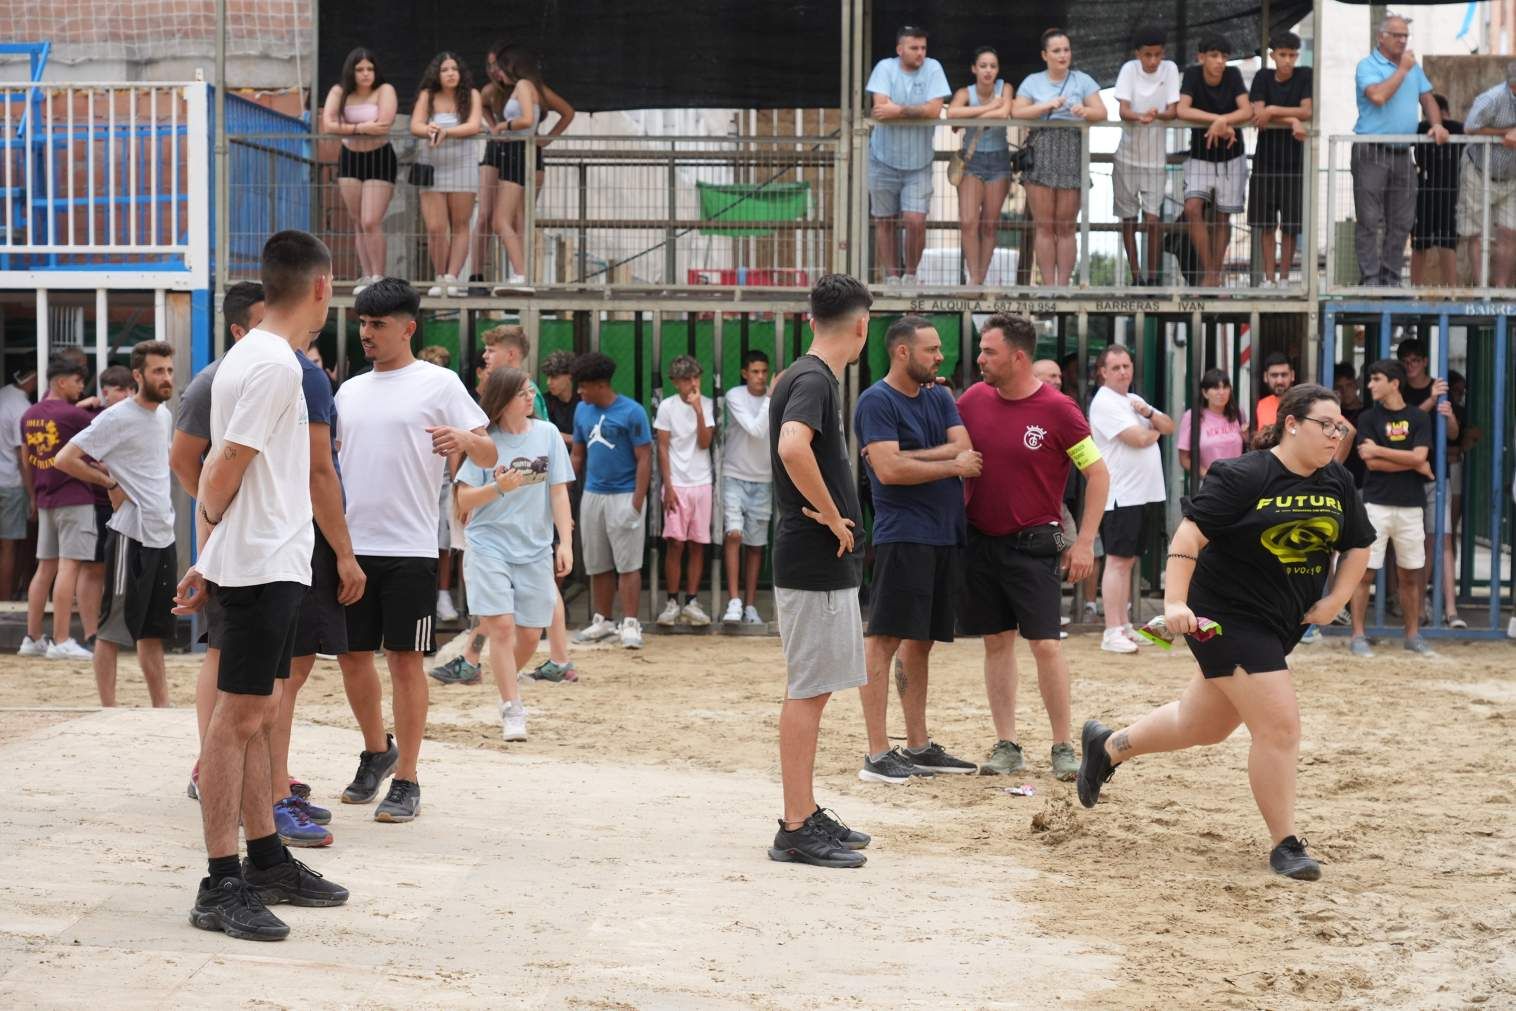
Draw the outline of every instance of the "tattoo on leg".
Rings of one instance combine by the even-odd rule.
[[[903,694],[907,690],[908,680],[903,661],[897,656],[894,661],[894,671],[898,691]]]
[[[472,641],[473,649],[477,652],[482,652],[487,643],[487,636],[480,634],[476,634]]]
[[[1112,739],[1112,749],[1118,753],[1124,753],[1131,750],[1129,735],[1129,731],[1124,729],[1116,734]]]

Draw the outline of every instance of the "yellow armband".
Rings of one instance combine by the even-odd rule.
[[[1067,455],[1079,470],[1084,471],[1095,462],[1100,460],[1101,456],[1091,437],[1088,436],[1067,450]]]

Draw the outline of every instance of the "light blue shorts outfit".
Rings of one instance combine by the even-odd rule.
[[[1007,129],[1003,127],[978,127],[965,130],[961,152],[965,156],[965,173],[973,175],[985,183],[993,183],[1008,178],[1012,172],[1008,147]],[[967,89],[969,107],[977,107],[983,104],[978,94],[976,83],[971,83]],[[1002,95],[1005,82],[997,79],[993,86],[993,96],[997,99]],[[973,154],[968,154],[971,143],[974,147]],[[973,142],[978,135],[977,145]]]
[[[741,532],[743,545],[747,547],[762,547],[767,545],[769,523],[772,513],[772,484],[768,482],[755,482],[729,476],[722,476],[722,498],[724,518],[724,530],[728,533]]]

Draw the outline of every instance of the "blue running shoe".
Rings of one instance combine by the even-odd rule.
[[[312,803],[307,799],[293,794],[284,801],[300,808],[313,823],[324,826],[330,824],[332,816],[330,810]]]
[[[314,823],[300,806],[292,804],[287,797],[274,805],[274,817],[277,834],[285,845],[295,847],[323,847],[331,844],[333,840],[331,833],[323,827]]]

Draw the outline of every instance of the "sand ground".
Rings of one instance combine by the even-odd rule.
[[[1019,713],[1035,798],[1008,796],[999,777],[945,777],[892,788],[855,779],[864,736],[853,692],[829,706],[818,763],[819,795],[848,821],[876,835],[865,869],[844,873],[773,864],[764,855],[778,809],[776,718],[783,668],[775,638],[649,638],[645,651],[582,650],[579,685],[525,685],[532,740],[509,747],[498,740],[491,684],[433,689],[431,740],[423,754],[424,817],[412,826],[377,826],[364,809],[335,804],[334,847],[299,854],[355,891],[347,910],[290,910],[291,940],[262,946],[195,931],[184,921],[200,862],[197,807],[181,791],[196,746],[189,710],[96,712],[89,671],[67,664],[0,659],[0,753],[14,778],[0,846],[0,1005],[305,1006],[829,1007],[1452,1008],[1516,1006],[1516,784],[1516,651],[1510,644],[1440,644],[1440,660],[1410,662],[1389,642],[1374,661],[1350,661],[1341,640],[1298,650],[1294,661],[1303,717],[1299,826],[1326,867],[1321,883],[1288,882],[1267,872],[1268,837],[1247,790],[1245,729],[1217,748],[1139,759],[1120,771],[1093,812],[1047,774],[1049,734],[1025,650]],[[1192,670],[1185,655],[1108,656],[1086,634],[1069,640],[1076,716],[1126,722],[1177,694]],[[329,803],[349,778],[358,746],[335,665],[322,663],[302,696],[292,766]],[[938,648],[929,710],[935,740],[976,759],[992,743],[977,640]],[[196,658],[172,658],[174,704],[190,705]],[[132,670],[121,678],[124,705],[146,703]]]

